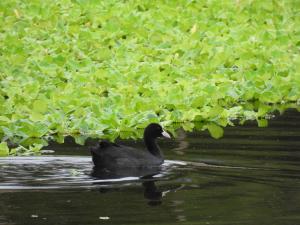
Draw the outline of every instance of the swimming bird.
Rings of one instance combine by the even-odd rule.
[[[144,133],[144,142],[147,150],[142,150],[114,143],[107,141],[103,141],[99,142],[96,146],[90,148],[94,165],[95,165],[94,170],[101,171],[105,170],[114,173],[118,173],[119,176],[132,175],[138,175],[146,171],[150,171],[149,168],[156,168],[160,166],[164,162],[164,158],[162,153],[159,147],[156,142],[157,137],[162,137],[171,138],[167,132],[163,130],[162,126],[156,123],[151,123],[145,128]]]

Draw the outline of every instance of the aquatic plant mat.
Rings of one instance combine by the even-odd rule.
[[[75,137],[77,143],[83,143],[87,137],[107,138],[113,140],[118,137],[125,138],[141,138],[141,129],[151,122],[160,122],[171,131],[178,127],[182,127],[186,130],[198,129],[203,130],[208,129],[213,137],[218,138],[223,135],[223,127],[233,125],[231,120],[257,120],[259,126],[266,126],[271,112],[291,107],[299,108],[300,88],[300,63],[299,48],[300,33],[299,2],[294,0],[276,1],[241,1],[237,0],[219,1],[131,1],[111,0],[107,1],[81,0],[0,0],[0,137],[2,141],[0,145],[0,155],[8,155],[9,151],[7,144],[20,144],[18,148],[12,148],[9,154],[35,153],[50,140],[63,141],[66,134]]]

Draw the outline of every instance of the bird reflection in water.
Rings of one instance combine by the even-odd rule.
[[[163,192],[158,189],[154,181],[144,181],[142,184],[144,188],[144,196],[148,201],[149,199],[148,205],[153,206],[160,205],[162,203],[162,199],[164,195],[163,196]]]
[[[161,205],[163,197],[168,193],[172,191],[176,191],[184,187],[182,185],[173,189],[161,190],[157,187],[155,183],[158,179],[154,177],[160,172],[159,168],[152,168],[150,171],[147,167],[147,171],[143,170],[136,171],[130,171],[130,169],[126,170],[119,171],[108,171],[104,169],[99,170],[94,167],[91,176],[97,179],[100,179],[99,183],[95,182],[94,184],[111,184],[111,181],[114,180],[120,179],[120,180],[132,177],[138,177],[137,180],[142,181],[142,185],[144,189],[144,198],[148,200],[148,206],[154,206]],[[100,193],[105,193],[113,189],[106,187],[101,187],[99,190]],[[107,182],[104,181],[107,180]]]

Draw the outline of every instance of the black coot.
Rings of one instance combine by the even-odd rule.
[[[147,151],[133,148],[126,146],[120,145],[106,141],[102,141],[96,146],[90,148],[92,155],[93,162],[95,166],[94,169],[108,171],[121,173],[125,172],[124,176],[131,174],[136,176],[137,171],[141,172],[145,169],[153,168],[158,167],[164,162],[163,156],[156,142],[156,138],[161,137],[165,137],[170,138],[170,135],[166,132],[163,129],[159,124],[153,123],[147,126],[144,131],[144,140],[147,150]],[[122,176],[122,173],[117,175]]]

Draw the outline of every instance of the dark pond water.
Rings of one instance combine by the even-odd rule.
[[[154,225],[161,224],[215,224],[296,225],[300,225],[300,114],[290,110],[285,115],[272,120],[268,128],[259,128],[254,124],[250,124],[240,127],[230,127],[225,129],[225,137],[219,140],[214,140],[206,133],[188,133],[180,132],[177,140],[163,141],[159,142],[164,152],[167,160],[159,174],[141,179],[130,177],[120,179],[100,180],[91,177],[92,164],[86,147],[77,146],[70,142],[64,145],[52,145],[47,148],[55,150],[52,154],[38,157],[0,158],[0,224],[42,225],[77,224],[83,225],[92,224],[150,224]],[[134,146],[142,146],[142,142],[133,142],[127,141],[126,144]]]

